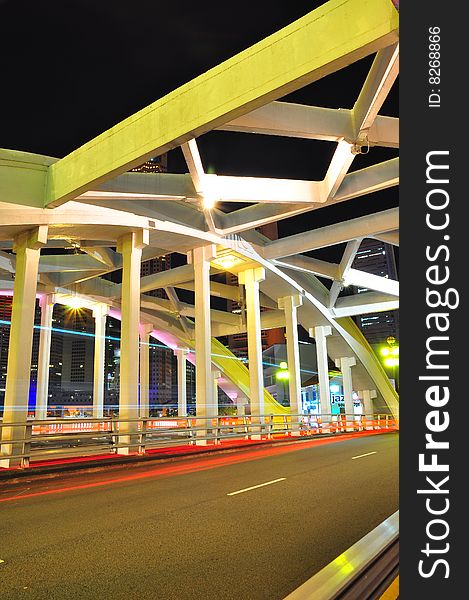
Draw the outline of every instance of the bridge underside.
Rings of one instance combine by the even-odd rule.
[[[112,314],[122,319],[120,412],[125,419],[138,415],[139,337],[154,336],[196,362],[198,415],[214,414],[213,371],[221,371],[220,383],[231,397],[242,396],[250,401],[252,416],[281,408],[263,391],[260,330],[286,326],[290,372],[298,361],[296,323],[303,325],[342,370],[352,367],[354,389],[371,392],[397,417],[399,400],[384,370],[351,317],[398,308],[398,282],[351,268],[362,239],[371,238],[399,245],[398,208],[379,210],[380,191],[398,185],[398,157],[373,163],[374,148],[399,148],[398,117],[378,114],[399,73],[398,14],[390,0],[333,0],[162,98],[61,159],[0,149],[0,290],[14,295],[4,419],[20,423],[27,409],[29,367],[24,368],[25,357],[30,356],[36,293],[44,306],[78,297],[98,315]],[[196,138],[215,130],[255,136],[285,137],[333,142],[335,148],[323,178],[317,181],[214,174],[205,171]],[[372,54],[372,66],[353,107],[338,109],[296,104],[285,100],[286,95]],[[187,164],[187,174],[128,172],[143,162],[180,146]],[[214,338],[247,332],[249,341],[249,370],[217,345],[220,354],[213,353]],[[310,228],[304,232],[270,241],[256,228],[304,214]],[[140,262],[174,252],[187,256],[187,265],[140,278]],[[343,205],[368,194],[376,194],[376,212],[343,221]],[[344,245],[342,260],[332,264],[315,256],[320,249]],[[240,303],[240,314],[210,308],[210,296]],[[332,224],[315,228],[314,212],[329,207]],[[235,284],[222,283],[214,276],[225,272],[238,276]],[[366,291],[356,295],[340,296],[345,285],[354,285]],[[355,157],[367,153],[367,166],[353,170]],[[194,291],[194,304],[180,300],[180,290]],[[112,283],[106,275],[122,269],[122,283]],[[291,391],[298,401],[298,377],[290,377]],[[157,298],[148,292],[163,289],[167,298]],[[12,439],[12,429],[3,428],[3,441]],[[296,414],[298,403],[290,409]]]

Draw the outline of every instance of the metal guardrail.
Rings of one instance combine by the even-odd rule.
[[[307,581],[283,600],[373,600],[379,598],[384,591],[397,575],[399,559],[399,511],[396,512]]]
[[[287,435],[309,435],[329,433],[338,434],[352,431],[396,429],[397,424],[391,416],[379,414],[358,416],[352,415],[280,415],[271,414],[258,416],[174,417],[146,418],[125,420],[116,418],[84,418],[72,419],[68,418],[37,420],[31,419],[24,422],[0,422],[0,437],[1,443],[0,466],[13,466],[28,467],[31,460],[73,457],[105,453],[128,454],[144,454],[149,449],[178,444],[218,444],[224,440],[240,438],[247,439],[272,439],[276,436]]]

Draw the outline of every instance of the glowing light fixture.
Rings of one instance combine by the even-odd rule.
[[[236,257],[228,255],[228,256],[218,259],[217,264],[223,268],[225,269],[229,269],[236,265],[239,262]]]
[[[214,194],[209,193],[205,193],[203,197],[203,208],[207,210],[213,209],[218,199]]]
[[[67,301],[66,306],[71,309],[73,310],[77,310],[81,309],[85,307],[85,302],[80,298],[76,296],[71,296]]]
[[[289,371],[287,370],[280,370],[276,372],[276,379],[281,380],[288,380],[289,378]]]
[[[279,364],[280,369],[286,370],[287,368],[288,370],[288,366],[287,362],[283,361]]]
[[[211,261],[212,264],[226,270],[229,270],[236,266],[241,264],[245,261],[240,257],[235,254],[231,253],[227,253],[220,256],[216,258]]]
[[[399,346],[395,337],[390,335],[387,339],[388,346],[380,348],[380,353],[384,358],[383,362],[386,367],[394,368],[399,366]]]

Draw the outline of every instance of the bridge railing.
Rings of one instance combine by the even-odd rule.
[[[370,532],[290,594],[283,600],[350,600],[366,598],[394,598],[398,596],[385,593],[396,580],[399,570],[399,512],[398,510]]]
[[[287,415],[267,414],[252,416],[201,416],[144,418],[123,420],[118,418],[65,418],[40,420],[30,419],[24,422],[0,422],[0,438],[1,442],[0,467],[28,467],[31,461],[38,461],[104,454],[126,454],[142,455],[154,448],[187,444],[216,445],[231,439],[266,440],[290,436],[311,436],[325,434],[333,435],[370,430],[397,430],[397,424],[391,415],[380,414],[360,415]]]

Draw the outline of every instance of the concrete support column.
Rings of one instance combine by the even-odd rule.
[[[140,276],[142,248],[148,244],[149,236],[148,230],[141,230],[129,233],[120,238],[117,249],[122,255],[123,262],[121,302],[121,333],[119,419],[125,420],[138,419],[139,357],[140,290]],[[135,421],[131,423],[120,422],[119,431],[128,435],[118,437],[121,444],[130,444],[125,448],[120,448],[117,453],[126,454],[138,451],[137,440],[138,423]]]
[[[301,394],[301,383],[300,362],[298,338],[298,331],[297,308],[302,305],[302,298],[299,294],[280,298],[278,302],[279,307],[285,311],[287,359],[289,376],[289,387],[290,409],[292,415],[302,415],[303,409]],[[299,431],[299,425],[301,422],[301,417],[296,417],[292,425],[292,431]]]
[[[38,366],[35,417],[39,420],[43,420],[47,418],[48,395],[49,373],[52,321],[55,298],[53,294],[47,294],[42,296],[39,302],[41,310],[41,325],[39,341]]]
[[[177,375],[178,397],[178,416],[183,417],[187,416],[187,356],[188,350],[184,348],[178,348],[174,350],[177,360]]]
[[[217,410],[213,397],[213,385],[211,373],[211,326],[210,303],[210,260],[216,256],[216,247],[212,245],[194,249],[190,255],[194,266],[195,298],[195,331],[196,385],[196,417],[207,417],[216,416]],[[201,426],[207,423],[207,419],[201,419],[197,424]],[[206,445],[206,440],[197,440],[197,444]],[[206,431],[200,430],[200,437],[205,437]]]
[[[331,326],[317,326],[309,330],[309,335],[315,338],[316,346],[319,390],[320,400],[320,412],[322,416],[322,422],[325,424],[331,422],[331,406],[330,395],[329,372],[327,346],[327,336],[333,335]]]
[[[105,352],[105,344],[106,322],[109,308],[105,303],[101,303],[93,307],[93,315],[95,323],[94,367],[93,376],[93,418],[103,418],[104,400]]]
[[[351,368],[356,365],[356,361],[355,357],[342,357],[335,361],[336,366],[341,370],[342,374],[345,410],[346,415],[347,431],[354,428],[348,423],[352,423],[355,420],[354,415],[353,390],[352,375]]]
[[[264,386],[262,354],[259,290],[259,283],[265,279],[265,270],[261,267],[257,268],[251,268],[239,273],[239,282],[245,286],[247,322],[248,352],[250,385],[251,418],[253,423],[257,422],[261,425],[264,421],[263,415],[265,411],[264,406]],[[261,427],[257,428],[252,428],[253,434],[253,439],[259,439],[261,436]]]
[[[150,335],[154,328],[152,324],[141,324],[139,328],[140,342],[140,384],[139,407],[139,414],[140,418],[149,418],[149,408],[150,402],[149,398],[150,360]]]
[[[4,402],[3,422],[14,424],[2,428],[1,439],[1,455],[14,453],[19,455],[25,452],[25,442],[5,443],[11,440],[24,440],[26,433],[26,427],[20,424],[25,423],[27,417],[30,381],[32,344],[40,248],[47,243],[47,226],[40,226],[29,231],[18,234],[15,238],[13,248],[16,255],[16,268],[14,286],[8,357],[6,386]],[[18,466],[24,463],[22,458],[15,459],[7,458],[0,461],[0,467]]]
[[[245,416],[245,410],[246,400],[244,396],[240,395],[238,395],[236,399],[237,417],[241,417]]]
[[[216,367],[212,366],[212,391],[214,404],[215,404],[217,408],[216,413],[218,416],[218,381],[221,376],[221,373]]]
[[[368,425],[369,422],[372,421],[372,416],[374,413],[373,398],[376,398],[377,396],[376,390],[362,390],[358,392],[360,400],[361,399],[363,406],[363,415],[367,424],[367,428],[372,428],[372,424]]]
[[[212,396],[215,403],[217,407],[217,416],[218,414],[218,381],[221,376],[221,372],[212,364]],[[212,434],[215,434],[219,429],[212,429]],[[218,443],[218,440],[215,440],[215,443]]]

